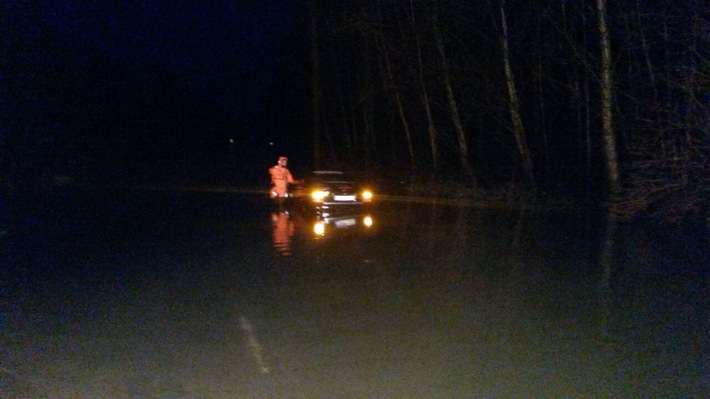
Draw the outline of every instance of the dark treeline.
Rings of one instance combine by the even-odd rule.
[[[344,163],[442,179],[455,179],[476,190],[524,187],[538,191],[612,202],[625,215],[656,209],[677,217],[688,212],[706,212],[710,189],[709,152],[710,26],[708,4],[700,0],[615,1],[595,0],[572,2],[561,0],[540,2],[487,0],[473,2],[461,0],[370,0],[361,2],[310,0],[311,44],[314,164]]]

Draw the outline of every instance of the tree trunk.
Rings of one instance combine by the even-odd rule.
[[[524,127],[519,109],[519,101],[516,90],[515,81],[510,62],[507,25],[507,20],[505,12],[505,0],[499,1],[502,31],[501,41],[503,52],[505,74],[509,98],[509,109],[511,116],[514,134],[517,146],[519,156],[520,156],[526,180],[531,186],[535,185],[533,173],[533,164],[527,143]]]
[[[410,166],[410,170],[414,172],[416,168],[416,164],[414,151],[409,124],[405,115],[400,92],[399,91],[395,84],[391,65],[384,37],[380,34],[379,41],[385,68],[385,71],[384,71],[387,91],[391,91],[397,107],[398,114],[402,123],[402,127],[404,131]]]
[[[377,158],[377,145],[374,126],[373,74],[372,69],[373,62],[372,58],[373,44],[370,40],[364,40],[361,45],[361,59],[364,61],[360,70],[359,82],[360,92],[358,103],[360,107],[363,125],[363,129],[364,163],[364,167],[370,167]]]
[[[433,18],[434,31],[437,49],[441,58],[442,76],[445,87],[451,119],[456,133],[460,161],[465,175],[474,186],[477,184],[470,162],[468,152],[468,146],[462,121],[458,109],[457,103],[454,95],[449,72],[449,68],[442,36],[438,26],[438,19],[437,15],[438,7],[435,3],[434,7]]]
[[[641,19],[641,9],[639,4],[639,0],[636,0],[635,4],[636,10],[636,19],[639,33],[641,41],[642,48],[644,52],[644,56],[647,72],[654,95],[654,99],[657,98],[657,90],[655,73],[653,65],[651,61],[650,46],[647,40],[643,22]]]
[[[606,17],[607,15],[606,0],[597,0],[598,22],[602,57],[601,64],[601,100],[602,128],[603,148],[606,159],[606,166],[608,183],[612,201],[615,201],[620,188],[618,157],[617,154],[615,133],[613,127],[613,90],[611,49],[608,29]]]
[[[318,168],[321,160],[320,149],[321,145],[320,141],[320,105],[322,96],[320,84],[320,62],[319,45],[317,8],[316,7],[316,0],[310,0],[309,3],[311,14],[311,34],[310,38],[311,56],[312,78],[312,126],[313,156],[312,163],[314,168]]]
[[[352,161],[353,157],[353,130],[351,126],[353,125],[350,120],[350,114],[347,110],[346,103],[341,85],[342,84],[340,79],[336,79],[338,106],[341,121],[340,122],[342,135],[344,143],[345,153],[344,155],[347,161]]]
[[[410,0],[411,26],[415,36],[415,44],[417,53],[418,69],[418,81],[420,88],[422,105],[424,108],[427,119],[428,132],[432,161],[432,166],[435,173],[438,173],[438,156],[437,131],[434,123],[428,92],[425,84],[424,77],[423,64],[421,50],[421,38],[419,35],[419,30],[415,20],[415,14],[413,4],[413,0]]]
[[[592,144],[592,119],[590,85],[589,79],[585,76],[584,83],[584,121],[585,143],[585,156],[586,186],[591,188],[593,179]],[[587,195],[588,199],[592,191],[588,189]]]

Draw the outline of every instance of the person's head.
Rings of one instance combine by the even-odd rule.
[[[288,158],[284,156],[280,156],[278,159],[278,165],[285,167],[286,166],[288,162]]]

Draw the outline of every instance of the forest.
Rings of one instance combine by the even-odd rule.
[[[710,190],[710,58],[710,11],[707,3],[697,0],[564,1],[368,0],[363,2],[310,0],[310,74],[313,162],[354,164],[413,176],[418,182],[455,180],[468,189],[485,193],[513,189],[610,204],[618,216],[627,217],[649,212],[676,219],[690,214],[707,215]]]

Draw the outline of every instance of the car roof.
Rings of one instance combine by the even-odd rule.
[[[342,171],[334,170],[315,170],[311,172],[314,175],[324,176],[333,175],[342,175],[346,174]]]

